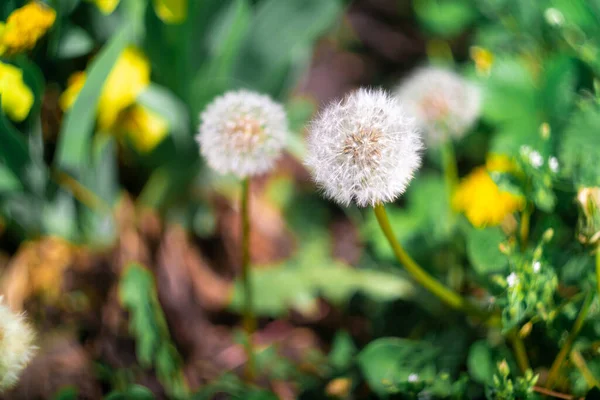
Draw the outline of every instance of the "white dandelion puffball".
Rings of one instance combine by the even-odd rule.
[[[394,94],[406,109],[407,113],[414,115],[420,128],[423,132],[426,143],[430,146],[435,146],[449,139],[461,139],[473,125],[480,114],[482,99],[481,92],[478,86],[451,71],[437,67],[423,67],[405,79],[397,88]]]
[[[311,169],[315,181],[323,189],[326,196],[343,205],[347,205],[354,201],[357,205],[361,207],[394,200],[405,191],[421,161],[422,141],[412,119],[406,116],[398,102],[382,90],[359,89],[340,102],[329,104],[311,124],[308,139],[308,153],[305,163]]]
[[[24,369],[31,359],[36,349],[33,343],[35,335],[34,332],[26,322],[23,314],[16,314],[6,305],[2,303],[2,298],[0,295],[0,393],[5,390],[10,388],[16,384],[21,373]]]
[[[282,106],[276,103],[268,96],[244,90],[227,92],[209,104],[201,116],[201,124],[196,139],[200,146],[201,153],[211,168],[223,174],[232,173],[241,178],[263,174],[272,168],[275,162],[280,155],[289,131],[286,114]]]

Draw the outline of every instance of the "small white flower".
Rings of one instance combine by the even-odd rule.
[[[534,168],[538,168],[542,166],[544,162],[544,160],[540,153],[536,151],[533,151],[529,153],[529,160],[531,164]]]
[[[409,382],[413,383],[418,381],[419,379],[419,378],[418,374],[414,373],[410,373],[408,377],[408,382]]]
[[[227,92],[209,104],[201,116],[201,124],[196,139],[200,146],[200,151],[210,167],[223,174],[232,173],[241,178],[262,174],[271,169],[279,156],[288,136],[288,124],[285,111],[282,106],[276,103],[268,96],[244,90]]]
[[[541,270],[541,263],[539,261],[535,261],[533,264],[533,270],[536,274],[537,273]]]
[[[513,272],[507,276],[506,280],[509,287],[513,287],[517,285],[519,281],[519,279],[517,275]]]
[[[481,92],[478,86],[449,70],[436,67],[425,67],[418,70],[402,82],[395,91],[395,95],[406,109],[408,115],[414,115],[420,128],[423,132],[426,143],[430,146],[434,146],[449,139],[461,139],[473,125],[479,116],[481,107]]]
[[[564,17],[562,13],[558,9],[554,8],[549,8],[545,10],[544,15],[545,18],[547,23],[552,26],[559,27],[563,25],[564,21]]]
[[[305,163],[312,171],[314,180],[324,191],[326,196],[346,206],[353,201],[359,206],[375,205],[380,202],[391,202],[405,191],[421,161],[422,142],[412,120],[406,116],[401,106],[383,90],[360,89],[354,92],[341,101],[327,106],[311,124],[307,143],[308,151]]]
[[[31,359],[36,349],[33,345],[34,335],[33,331],[26,322],[23,315],[14,313],[8,306],[2,303],[2,298],[0,295],[0,393],[4,390],[10,388],[16,384],[21,373]]]
[[[550,157],[548,163],[550,168],[552,172],[557,173],[559,169],[559,163],[556,157]]]

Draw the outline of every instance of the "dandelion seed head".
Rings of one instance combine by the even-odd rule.
[[[0,295],[0,393],[4,390],[10,388],[16,384],[20,375],[33,356],[36,349],[33,343],[35,335],[33,331],[26,322],[23,314],[14,313],[8,306],[2,303],[2,298]]]
[[[413,383],[418,381],[419,379],[419,375],[415,373],[410,373],[408,377],[408,382],[409,382]]]
[[[404,106],[409,115],[414,115],[420,128],[423,132],[426,143],[430,146],[434,146],[448,139],[461,139],[473,125],[480,114],[481,104],[481,92],[478,86],[466,80],[459,75],[451,71],[436,67],[425,67],[418,70],[402,82],[395,91],[395,95]]]
[[[359,89],[341,101],[327,106],[311,124],[308,139],[308,153],[305,164],[311,169],[315,181],[323,190],[326,196],[343,205],[347,205],[353,202],[362,207],[379,203],[392,201],[405,191],[421,161],[422,142],[412,119],[407,117],[398,102],[382,90]]]
[[[508,275],[506,279],[508,286],[512,288],[518,284],[519,280],[518,276],[513,272],[512,273]]]
[[[244,90],[230,92],[216,98],[201,115],[201,124],[196,138],[200,146],[200,150],[210,167],[223,174],[232,173],[241,178],[262,174],[270,170],[281,153],[289,131],[286,114],[282,106],[276,103],[268,96]]]
[[[539,261],[535,261],[533,264],[533,270],[536,274],[537,273],[541,270],[541,262]]]

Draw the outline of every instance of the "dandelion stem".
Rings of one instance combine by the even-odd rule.
[[[247,354],[247,361],[245,373],[246,377],[249,381],[253,380],[255,376],[255,363],[253,351],[252,336],[256,328],[256,320],[253,307],[253,295],[250,274],[250,228],[249,205],[249,191],[250,183],[249,178],[245,178],[242,183],[241,207],[242,249],[242,277],[244,297],[243,322],[243,327],[247,336],[246,348]]]
[[[530,220],[532,209],[528,203],[522,212],[521,216],[520,229],[520,240],[521,248],[523,251],[527,247],[530,225]]]
[[[458,170],[456,158],[453,144],[451,139],[447,139],[442,146],[442,158],[444,174],[449,200],[449,204],[451,204],[453,194],[458,183],[459,178],[458,175]]]
[[[518,332],[514,331],[508,336],[512,344],[518,366],[523,373],[530,369],[530,365],[525,346],[523,341]]]
[[[381,203],[374,206],[374,211],[380,227],[391,246],[398,261],[403,264],[408,273],[421,285],[451,307],[465,312],[470,315],[486,320],[490,315],[465,299],[460,295],[442,284],[424,270],[417,264],[397,241],[394,234],[384,207]]]
[[[588,294],[585,299],[571,331],[568,336],[562,348],[561,348],[550,369],[546,383],[545,388],[552,389],[558,376],[561,367],[568,354],[570,353],[572,346],[583,325],[591,304],[593,296]]]
[[[596,258],[595,256],[596,264],[596,270],[597,286],[597,290],[600,297],[600,244],[596,249]]]
[[[577,368],[581,373],[589,388],[600,387],[600,383],[596,379],[592,372],[590,370],[586,363],[584,358],[581,353],[577,350],[573,349],[570,354],[570,359]]]

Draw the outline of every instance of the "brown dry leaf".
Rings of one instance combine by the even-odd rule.
[[[250,202],[250,249],[252,263],[260,265],[271,264],[288,258],[293,253],[295,246],[294,239],[291,233],[287,228],[281,211],[268,202],[264,195],[251,189]],[[225,201],[220,201],[217,207],[218,213],[218,230],[223,239],[228,258],[228,264],[238,268],[240,257],[240,242],[241,224],[238,203],[231,204]]]
[[[26,400],[42,398],[49,398],[58,391],[66,386],[76,387],[78,391],[78,399],[101,399],[101,389],[96,379],[93,363],[86,351],[74,338],[67,334],[54,337],[46,337],[44,342],[40,344],[40,349],[37,355],[24,372],[17,387],[6,395],[6,399],[22,399]]]
[[[71,244],[64,240],[56,237],[46,237],[39,240],[25,243],[21,246],[7,267],[0,282],[0,291],[6,298],[8,303],[16,309],[22,309],[25,300],[32,295],[41,295],[49,305],[57,302],[62,292],[63,275],[72,263],[76,250]]]

